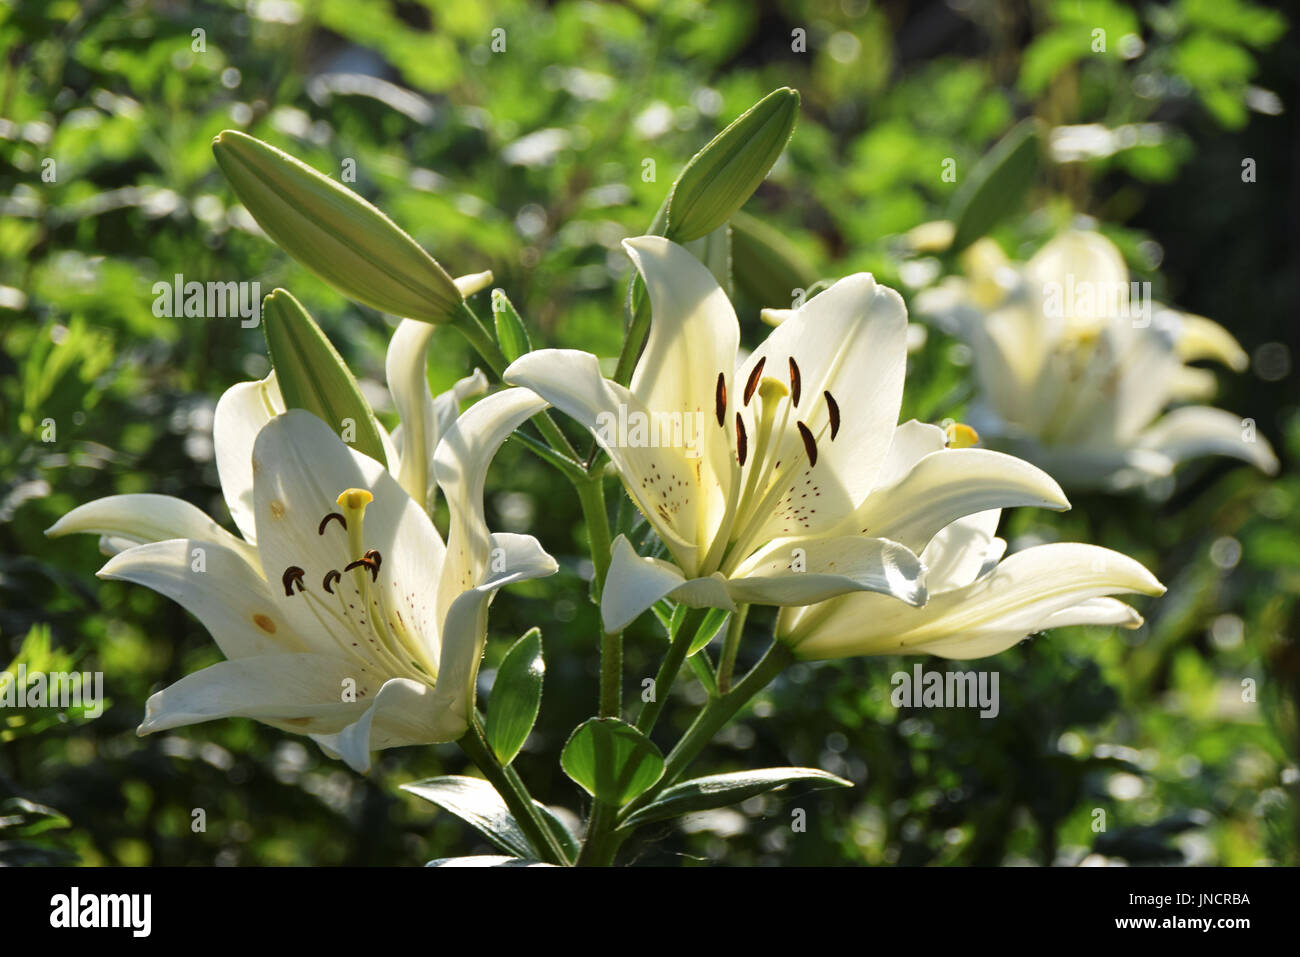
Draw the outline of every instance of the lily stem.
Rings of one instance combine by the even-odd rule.
[[[475,711],[469,729],[458,743],[467,756],[475,763],[506,803],[517,823],[535,849],[548,863],[565,866],[572,863],[543,819],[539,810],[518,776],[500,763],[488,744],[481,720]]]
[[[509,364],[494,338],[477,315],[469,306],[465,304],[462,317],[452,324],[463,335],[491,370],[496,378],[500,380]],[[554,450],[570,459],[578,459],[578,453],[548,413],[543,411],[534,417],[539,430]]]
[[[622,809],[618,818],[624,820],[633,813],[651,802],[665,789],[675,783],[688,766],[721,728],[727,724],[736,713],[773,680],[793,659],[793,654],[785,645],[774,642],[760,660],[731,691],[711,700],[699,713],[689,729],[667,757],[663,774],[656,784]]]
[[[637,729],[648,736],[653,728],[668,699],[669,693],[685,661],[700,620],[700,614],[692,613],[685,616],[678,629],[662,662],[654,681],[654,697],[644,704],[636,722]]]
[[[725,695],[729,690],[737,652],[749,609],[749,604],[740,604],[729,622],[718,667],[717,676],[718,691]]]

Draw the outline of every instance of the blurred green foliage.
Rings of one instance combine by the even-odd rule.
[[[682,165],[707,139],[774,87],[796,87],[804,105],[792,142],[736,228],[736,256],[761,264],[762,240],[806,261],[787,275],[755,268],[737,277],[738,309],[748,342],[758,340],[758,307],[781,306],[786,282],[867,269],[910,296],[945,265],[910,249],[902,234],[943,214],[965,174],[1020,117],[1038,117],[1057,161],[1044,164],[1021,211],[994,231],[1009,252],[1024,253],[1077,216],[1097,217],[1160,297],[1225,324],[1255,357],[1251,373],[1222,377],[1221,406],[1255,418],[1288,467],[1274,482],[1227,461],[1196,462],[1161,499],[1084,497],[1064,516],[1020,510],[1003,520],[1010,541],[1089,540],[1138,557],[1170,586],[1137,633],[1081,628],[1055,632],[980,665],[1001,672],[999,719],[959,710],[895,710],[889,676],[914,660],[883,658],[792,669],[700,759],[699,774],[771,765],[816,765],[856,782],[853,790],[779,793],[654,829],[634,850],[639,862],[824,863],[1300,863],[1300,473],[1300,421],[1293,382],[1295,238],[1286,217],[1296,126],[1273,89],[1294,89],[1300,49],[1280,14],[1245,0],[1181,0],[1139,8],[1103,0],[841,3],[662,0],[463,3],[350,0],[168,3],[6,0],[0,8],[0,657],[103,671],[110,705],[101,717],[8,715],[0,726],[0,863],[171,864],[417,863],[486,849],[481,837],[395,785],[466,767],[451,747],[384,752],[372,777],[361,779],[305,741],[248,721],[225,721],[139,739],[133,734],[150,691],[218,658],[212,642],[180,608],[142,588],[93,579],[99,558],[90,539],[46,541],[41,532],[71,507],[114,492],[178,494],[226,523],[211,448],[212,405],[225,387],[268,371],[263,334],[233,321],[154,317],[152,285],[175,276],[287,286],[317,318],[391,426],[380,383],[391,319],[348,303],[264,240],[217,173],[209,142],[223,127],[250,131],[337,177],[351,160],[356,189],[391,215],[456,275],[491,268],[537,343],[617,353],[627,268],[618,240],[645,231]],[[546,683],[539,724],[515,762],[539,798],[582,815],[587,800],[552,760],[595,700],[597,619],[587,598],[581,514],[560,479],[512,443],[493,472],[491,527],[534,532],[561,561],[561,575],[512,590],[495,603],[488,666],[537,620],[545,623]],[[959,418],[970,395],[964,348],[934,332],[910,363],[904,416]],[[646,615],[627,636],[628,693],[665,650],[662,628]],[[436,391],[472,368],[467,347],[449,332],[438,339],[429,371]],[[753,660],[769,621],[757,611],[748,623],[741,661]],[[689,714],[672,701],[655,737],[668,744]],[[1091,124],[1090,150],[1071,156],[1065,134]],[[699,684],[681,680],[676,703],[701,699]],[[807,832],[791,830],[792,810],[807,810]],[[1256,161],[1257,181],[1242,182],[1244,159]]]

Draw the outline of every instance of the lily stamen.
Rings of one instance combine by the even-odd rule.
[[[282,576],[282,583],[284,587],[286,596],[290,598],[293,594],[293,585],[297,584],[299,593],[305,591],[302,579],[305,573],[303,569],[297,566],[288,566]]]
[[[341,514],[336,512],[332,512],[323,517],[318,527],[318,535],[323,536],[328,523],[333,519],[337,519],[344,529],[347,530],[347,522],[345,517]]]

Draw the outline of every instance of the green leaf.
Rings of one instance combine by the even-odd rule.
[[[788,308],[793,301],[797,289],[808,290],[818,278],[815,267],[782,233],[771,226],[742,212],[737,212],[732,218],[732,266],[736,287],[754,306]]]
[[[355,449],[383,463],[386,459],[377,423],[352,374],[320,328],[295,297],[285,290],[277,288],[265,298],[263,306],[263,326],[277,380],[287,408],[303,408],[319,417],[343,437],[351,437]]]
[[[633,826],[664,820],[687,814],[740,803],[751,797],[798,783],[812,783],[822,787],[853,787],[851,782],[824,771],[809,768],[787,767],[764,769],[706,776],[686,781],[667,789],[653,802],[629,816],[624,824]]]
[[[620,807],[654,785],[663,772],[664,762],[661,752],[648,738],[634,727],[616,718],[592,718],[577,727],[561,753],[561,765],[566,774],[598,800]]]
[[[540,812],[543,820],[570,862],[576,861],[580,851],[580,842],[578,838],[552,809],[538,801],[533,802]]]
[[[52,808],[18,797],[12,797],[0,803],[0,839],[32,838],[48,830],[66,828],[70,827],[70,821],[64,814]]]
[[[501,797],[488,781],[467,776],[449,775],[401,785],[402,789],[434,804],[466,821],[499,848],[518,858],[534,858],[538,856]]]
[[[508,650],[498,670],[493,686],[487,718],[487,739],[495,755],[503,765],[509,765],[526,740],[538,716],[545,668],[543,659],[541,632],[537,627],[526,633]]]
[[[503,353],[508,361],[512,362],[533,349],[521,317],[502,289],[493,289],[491,296],[491,301],[497,339]]]
[[[1021,201],[1034,181],[1038,162],[1038,136],[1035,122],[1031,117],[1017,125],[981,160],[954,195],[949,218],[955,223],[954,237],[950,249],[954,255],[986,234]]]
[[[541,861],[491,855],[471,855],[430,860],[424,866],[429,867],[548,867],[553,866]]]
[[[666,236],[679,244],[699,238],[723,226],[750,197],[766,176],[784,148],[793,130],[799,109],[800,95],[792,89],[784,87],[770,93],[721,132],[690,160],[676,181],[669,199]]]
[[[692,656],[709,644],[725,625],[731,613],[725,609],[711,608],[697,629],[688,650],[688,656]]]

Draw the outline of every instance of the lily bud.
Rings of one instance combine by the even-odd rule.
[[[458,316],[464,297],[445,269],[385,214],[351,190],[269,144],[239,132],[226,129],[214,139],[213,150],[220,167],[241,202],[272,240],[309,270],[349,298],[391,314],[434,323],[448,323]]]
[[[799,93],[784,87],[770,93],[726,128],[690,160],[675,184],[669,201],[667,237],[680,244],[698,238],[719,229],[746,202],[766,176],[784,148],[793,130],[800,103]]]

